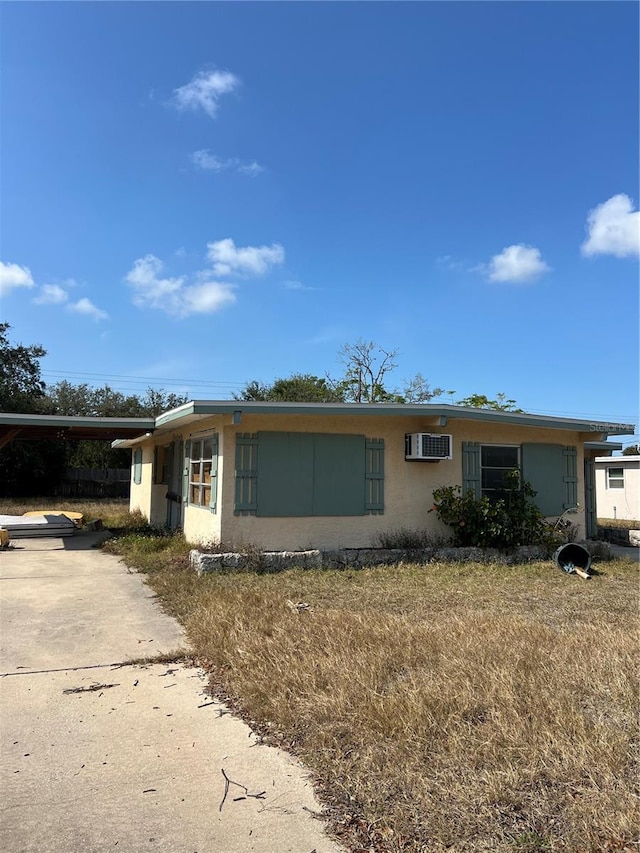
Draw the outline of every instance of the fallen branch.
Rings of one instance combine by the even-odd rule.
[[[225,786],[224,795],[219,807],[219,811],[221,812],[229,791],[230,786],[234,785],[240,788],[244,791],[244,796],[235,798],[234,801],[242,800],[246,798],[265,799],[266,795],[266,790],[256,794],[251,794],[243,784],[236,782],[228,777],[224,769],[220,769],[225,780]]]

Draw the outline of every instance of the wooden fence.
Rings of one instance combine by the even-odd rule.
[[[56,497],[111,498],[128,498],[130,493],[130,480],[131,474],[130,469],[105,469],[71,468],[65,472],[65,477],[55,488]]]

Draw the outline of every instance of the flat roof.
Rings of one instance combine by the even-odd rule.
[[[417,417],[440,419],[437,428],[444,428],[449,420],[469,420],[593,433],[595,440],[610,434],[617,435],[634,434],[636,425],[559,417],[458,406],[449,404],[347,403],[312,403],[227,400],[193,400],[159,415],[155,419],[155,432],[162,434],[174,429],[194,424],[205,418],[216,415],[231,415],[236,423],[241,424],[244,415],[335,416]],[[119,446],[131,446],[139,442],[143,435],[118,443]]]
[[[194,400],[172,410],[163,413],[156,418],[156,429],[195,416],[238,413],[243,414],[337,415],[396,416],[420,416],[472,420],[476,420],[618,435],[634,434],[636,425],[530,414],[460,406],[448,404],[348,403],[307,403],[285,402]]]
[[[123,418],[26,414],[0,412],[0,448],[12,440],[29,439],[33,440],[52,439],[87,440],[106,440],[129,439],[145,435],[155,429],[155,418]]]

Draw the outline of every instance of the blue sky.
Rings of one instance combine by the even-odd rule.
[[[200,398],[226,398],[250,379],[267,381],[296,372],[339,375],[338,350],[360,338],[400,351],[396,383],[417,373],[459,395],[505,392],[528,411],[633,422],[638,414],[638,5],[624,2],[274,3],[3,3],[2,8],[2,160],[0,317],[11,324],[13,339],[46,347],[43,371],[48,383],[63,378],[142,392],[148,384]]]

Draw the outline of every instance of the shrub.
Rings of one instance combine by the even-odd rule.
[[[414,530],[402,527],[401,528],[380,532],[375,536],[374,543],[374,547],[379,547],[385,549],[399,549],[406,550],[421,549],[429,547],[440,546],[447,543],[443,537],[436,537],[423,530]]]
[[[434,505],[431,511],[436,511],[439,518],[453,529],[453,545],[463,547],[467,546],[505,548],[526,545],[553,544],[554,532],[542,513],[531,499],[537,494],[528,482],[521,480],[517,470],[504,475],[504,489],[496,500],[485,496],[477,498],[470,489],[464,494],[460,486],[443,487],[433,491]]]

